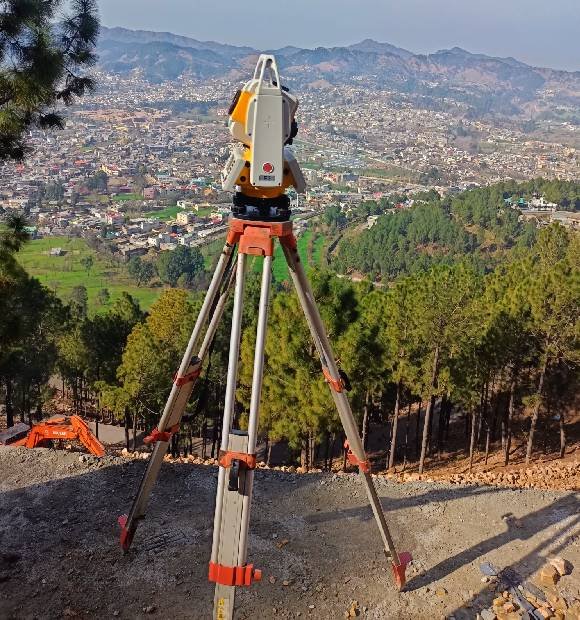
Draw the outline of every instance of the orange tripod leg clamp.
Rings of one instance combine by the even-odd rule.
[[[345,385],[343,380],[341,376],[337,379],[333,379],[327,367],[323,367],[323,372],[325,379],[332,389],[336,392],[341,392],[345,389]]]
[[[371,473],[371,466],[370,462],[367,458],[363,461],[359,460],[356,456],[350,449],[349,442],[345,440],[344,447],[347,451],[347,459],[352,465],[357,466],[362,473]]]
[[[179,424],[176,424],[168,429],[167,431],[161,431],[160,432],[158,428],[154,428],[150,434],[143,439],[143,442],[146,444],[156,443],[160,441],[167,442],[171,440],[172,435],[176,433],[179,429]]]
[[[250,454],[242,452],[228,451],[220,450],[218,461],[219,465],[225,468],[230,468],[234,460],[244,464],[246,469],[256,469],[256,454]]]
[[[252,564],[241,566],[228,566],[210,562],[209,565],[209,581],[228,586],[249,586],[255,581],[260,581],[262,577],[262,571],[254,568]]]

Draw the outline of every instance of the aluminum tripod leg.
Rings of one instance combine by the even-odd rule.
[[[148,501],[170,443],[171,437],[180,423],[194,386],[224,311],[228,295],[235,280],[235,265],[231,265],[234,246],[226,243],[220,257],[180,365],[158,426],[149,437],[155,446],[128,516],[124,515],[118,518],[121,529],[121,545],[124,551],[128,551],[139,521],[143,518]],[[194,355],[200,336],[212,310],[214,311],[199,351]]]
[[[233,616],[236,585],[248,585],[254,580],[259,580],[262,574],[246,563],[248,533],[254,470],[256,462],[255,454],[257,438],[259,407],[263,375],[265,340],[271,280],[272,256],[264,257],[254,359],[251,400],[247,432],[232,431],[232,423],[237,374],[244,283],[243,278],[243,260],[246,255],[240,254],[238,260],[238,273],[234,304],[224,416],[214,523],[214,533],[209,573],[210,580],[216,582],[214,601],[214,620],[230,620]]]
[[[386,555],[391,558],[395,579],[400,589],[405,585],[405,568],[411,557],[409,553],[398,553],[393,542],[379,498],[370,473],[370,468],[352,411],[347,397],[344,391],[338,367],[310,286],[296,248],[284,243],[282,245],[290,273],[322,364],[323,370],[328,383],[346,435],[352,461],[358,465],[361,476],[364,481],[369,501],[381,535]]]

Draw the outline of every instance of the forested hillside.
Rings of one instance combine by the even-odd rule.
[[[398,210],[379,217],[373,227],[354,238],[349,235],[340,246],[331,266],[341,273],[359,272],[375,279],[392,279],[399,275],[423,271],[436,264],[452,264],[460,260],[467,261],[479,270],[488,271],[502,260],[512,248],[530,247],[537,233],[534,225],[520,221],[520,211],[510,207],[520,199],[527,201],[539,194],[562,210],[580,210],[580,183],[536,180],[525,183],[507,182],[467,191],[455,196],[442,199],[434,192],[419,196],[411,208]]]
[[[580,236],[556,224],[534,232],[512,218],[510,208],[490,208],[508,189],[496,187],[471,191],[449,202],[420,204],[407,211],[379,218],[390,227],[373,267],[393,279],[389,287],[374,288],[369,282],[357,284],[328,272],[312,272],[313,288],[341,365],[353,384],[350,394],[366,444],[378,445],[375,435],[387,433],[376,455],[385,467],[431,467],[451,455],[468,457],[469,467],[501,449],[503,462],[536,458],[539,450],[565,457],[567,445],[577,443],[577,408],[580,317]],[[0,384],[9,424],[19,418],[29,421],[46,414],[53,389],[48,387],[50,375],[59,374],[71,392],[74,407],[85,415],[149,429],[156,425],[203,294],[168,287],[145,315],[127,294],[98,315],[89,316],[85,299],[73,297],[65,304],[21,269],[15,257],[26,240],[22,220],[10,220],[0,239]],[[334,448],[343,444],[340,426],[294,292],[282,284],[272,296],[260,425],[261,438],[269,443],[288,442],[291,461],[298,458],[304,468],[323,463],[329,467]],[[219,440],[229,336],[227,319],[217,335],[204,378],[198,384],[184,424],[173,446],[174,453],[191,450],[191,436],[204,436],[207,451],[214,454]],[[242,425],[248,405],[260,279],[252,272],[248,281],[242,341],[242,356],[236,412]],[[360,238],[388,229],[378,224]],[[396,248],[407,263],[392,261]],[[427,251],[413,252],[413,243]],[[487,235],[493,236],[494,251]]]

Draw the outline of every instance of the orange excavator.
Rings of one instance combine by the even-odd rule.
[[[33,425],[25,436],[19,438],[14,441],[6,441],[7,445],[14,446],[23,446],[29,448],[41,447],[44,444],[52,440],[77,440],[85,446],[89,452],[98,457],[104,456],[105,452],[104,447],[91,431],[89,427],[84,420],[78,416],[73,415],[69,417],[61,416],[54,416],[41,423]]]

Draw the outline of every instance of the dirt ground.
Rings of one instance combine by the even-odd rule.
[[[575,569],[558,583],[559,593],[570,604],[580,597],[580,505],[578,493],[420,482],[402,484],[383,478],[375,479],[398,547],[414,553],[406,592],[396,592],[362,484],[356,474],[298,474],[257,470],[248,559],[264,571],[263,582],[239,589],[237,618],[344,618],[349,609],[366,619],[476,618],[479,611],[488,607],[504,585],[483,582],[479,564],[487,561],[502,569],[512,568],[518,581],[526,581],[554,555],[567,559]],[[193,464],[165,464],[146,519],[138,530],[131,553],[124,556],[118,544],[117,515],[128,511],[145,463],[113,457],[100,459],[65,451],[0,447],[0,619],[107,618],[211,619],[213,588],[207,580],[217,469]]]

